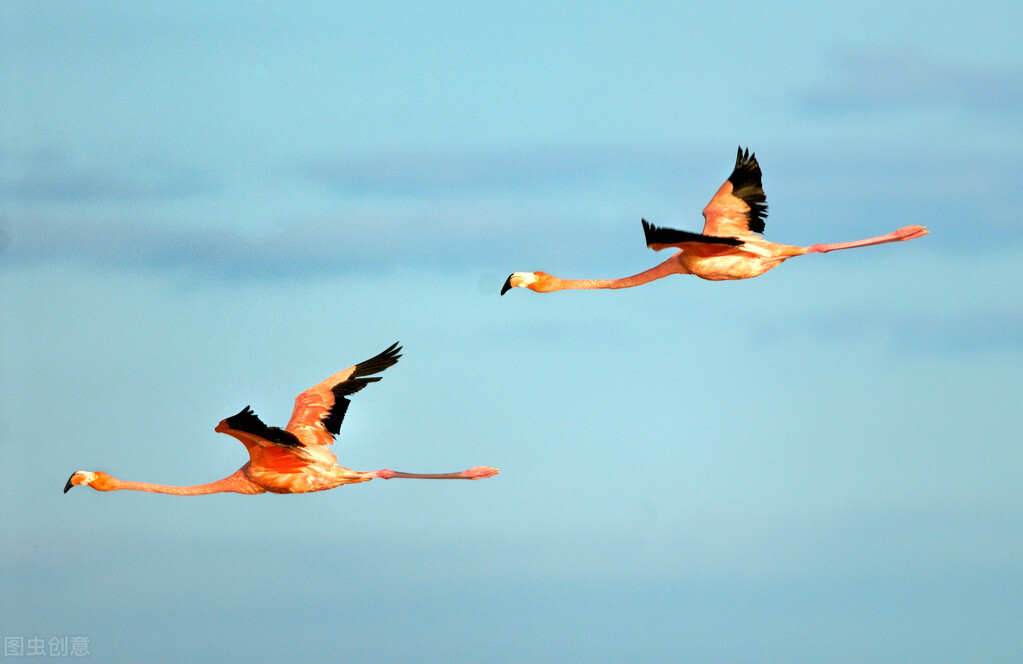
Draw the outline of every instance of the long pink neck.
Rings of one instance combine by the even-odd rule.
[[[544,290],[589,289],[617,289],[637,286],[673,274],[686,274],[685,270],[679,261],[675,260],[678,253],[659,265],[634,275],[617,279],[561,279],[552,275],[548,277]]]
[[[151,483],[120,480],[116,478],[111,477],[105,490],[131,490],[178,495],[202,495],[223,492],[234,492],[246,494],[256,494],[266,491],[245,477],[240,469],[230,476],[220,480],[206,484],[187,486],[170,486]]]

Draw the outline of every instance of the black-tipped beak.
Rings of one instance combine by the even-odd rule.
[[[65,485],[64,490],[63,488],[63,493],[67,493],[74,485],[72,482],[72,480],[76,473],[72,473]]]
[[[512,288],[511,279],[511,274],[504,284],[501,290],[502,297],[506,292]]]

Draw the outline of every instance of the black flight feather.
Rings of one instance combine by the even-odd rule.
[[[643,228],[647,245],[658,244],[671,245],[684,242],[696,242],[734,246],[742,245],[743,241],[734,237],[708,236],[703,234],[667,228],[657,227],[642,219]]]
[[[345,415],[350,404],[350,400],[342,396],[335,395],[335,401],[333,406],[328,413],[325,414],[321,421],[328,432],[334,437],[338,434]]]
[[[765,228],[765,219],[767,215],[766,195],[762,187],[762,173],[755,155],[739,146],[735,167],[728,179],[732,184],[733,190],[732,194],[743,201],[750,207],[749,218],[749,230],[758,233],[763,233]]]
[[[396,342],[377,355],[365,361],[355,365],[355,370],[352,375],[352,378],[357,378],[378,373],[394,365],[401,356],[402,347]]]
[[[299,447],[304,446],[295,435],[278,427],[267,426],[247,405],[241,412],[224,420],[231,429],[260,437],[274,444],[286,447]]]

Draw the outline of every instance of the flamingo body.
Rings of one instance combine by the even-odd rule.
[[[702,233],[657,227],[643,219],[642,223],[647,246],[656,251],[671,248],[677,251],[661,264],[638,274],[618,279],[562,279],[544,272],[515,272],[510,275],[501,290],[502,295],[512,288],[520,286],[540,293],[569,289],[613,289],[637,286],[673,274],[691,274],[711,281],[743,279],[759,276],[794,256],[914,239],[929,233],[924,226],[906,226],[886,235],[850,242],[802,247],[778,244],[766,240],[759,234],[764,231],[767,212],[766,196],[762,187],[762,172],[754,154],[739,147],[733,172],[717,191],[703,211],[705,223]]]
[[[375,471],[357,471],[339,466],[331,448],[350,403],[348,397],[381,378],[376,374],[395,364],[400,356],[401,347],[396,343],[376,356],[335,374],[298,395],[291,418],[283,429],[265,425],[248,406],[237,414],[221,421],[214,430],[237,438],[247,449],[251,459],[232,475],[208,484],[180,487],[121,480],[102,472],[75,470],[65,485],[64,492],[82,483],[100,491],[133,490],[181,495],[195,495],[225,492],[252,494],[267,492],[278,493],[301,493],[331,489],[346,484],[370,481],[375,478],[464,479],[474,480],[493,476],[499,472],[496,468],[482,466],[455,473],[429,474],[403,473],[386,469]]]

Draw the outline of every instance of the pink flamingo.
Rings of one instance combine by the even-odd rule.
[[[284,429],[266,426],[248,406],[237,414],[221,421],[214,430],[238,438],[249,452],[250,460],[229,477],[207,484],[180,487],[120,480],[102,472],[74,471],[63,488],[65,493],[75,485],[84,484],[101,491],[125,489],[179,495],[193,495],[229,492],[256,494],[265,492],[284,493],[300,493],[331,489],[344,484],[363,482],[378,478],[461,479],[474,480],[498,475],[499,469],[482,466],[455,473],[433,474],[402,473],[387,469],[365,472],[355,471],[336,465],[337,458],[330,450],[350,402],[348,397],[381,377],[369,377],[395,364],[400,356],[401,347],[396,343],[376,356],[335,374],[297,396],[293,413]]]
[[[777,244],[764,240],[760,235],[764,230],[767,211],[766,198],[762,185],[762,173],[754,154],[740,147],[733,172],[704,209],[705,223],[702,234],[657,227],[642,219],[647,246],[656,251],[669,247],[679,250],[664,262],[644,272],[618,279],[562,279],[543,272],[515,272],[508,277],[501,291],[502,295],[514,287],[523,287],[538,292],[546,292],[569,289],[615,289],[637,286],[673,274],[692,274],[707,280],[730,280],[757,277],[791,257],[809,253],[819,253],[918,238],[929,233],[923,225],[906,226],[886,235],[857,241],[801,247]]]

